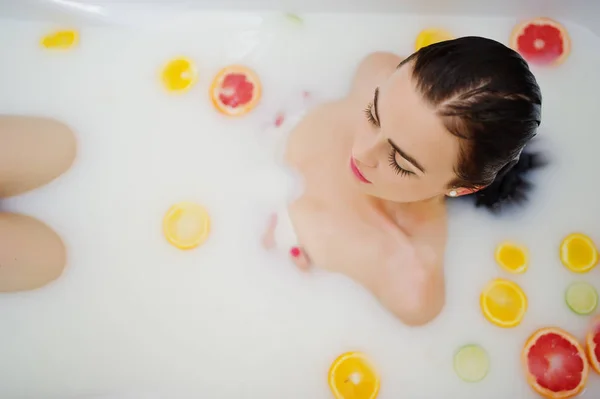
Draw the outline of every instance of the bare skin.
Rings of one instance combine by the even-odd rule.
[[[301,269],[306,269],[307,263],[335,272],[345,274],[373,293],[387,309],[408,325],[423,325],[440,314],[445,302],[445,291],[443,263],[447,234],[445,198],[449,191],[447,184],[453,179],[454,165],[459,149],[458,141],[444,129],[434,112],[422,100],[411,82],[409,65],[396,69],[402,58],[388,53],[373,53],[362,61],[357,70],[350,93],[341,100],[323,105],[311,111],[295,128],[289,136],[286,156],[288,163],[303,175],[305,186],[304,194],[288,208],[302,250],[301,256],[293,258]],[[425,171],[421,170],[393,151],[392,160],[388,161],[391,140],[411,154]],[[374,91],[379,88],[378,110],[369,110],[377,121],[370,124],[364,110],[374,99]],[[350,167],[351,158],[369,182],[360,181]],[[276,223],[271,219],[265,238],[266,246],[272,245],[272,231]],[[397,163],[408,172],[393,171],[388,162]],[[467,194],[466,190],[456,188],[460,195]]]
[[[72,131],[65,125],[54,120],[44,118],[9,116],[0,116],[0,199],[21,194],[34,189],[50,182],[62,174],[71,166],[76,154],[76,143]],[[0,212],[0,292],[10,292],[30,290],[44,286],[61,275],[66,264],[66,254],[64,244],[58,235],[42,222],[27,216]]]

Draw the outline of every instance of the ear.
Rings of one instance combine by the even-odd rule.
[[[457,189],[458,196],[460,196],[472,194],[482,189],[482,187],[479,187],[475,188],[461,188]]]
[[[452,189],[448,194],[448,196],[453,197],[458,197],[466,195],[472,194],[482,189],[484,187],[478,187],[476,188],[460,188]]]

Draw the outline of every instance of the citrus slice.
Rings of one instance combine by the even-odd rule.
[[[79,36],[78,32],[74,30],[60,30],[48,34],[43,37],[40,42],[41,46],[47,49],[56,49],[65,50],[75,46],[78,42]]]
[[[421,31],[418,35],[415,42],[415,51],[417,51],[432,44],[444,41],[453,39],[453,36],[448,32],[442,29],[431,28],[433,29],[426,29]]]
[[[303,23],[303,19],[298,14],[290,13],[285,13],[285,15],[286,19],[293,23],[298,24],[300,24],[299,25]]]
[[[217,110],[222,113],[229,116],[241,116],[251,111],[258,103],[261,97],[261,84],[259,78],[252,70],[247,67],[239,65],[231,65],[220,70],[213,80],[210,89],[210,96],[213,103]]]
[[[542,396],[552,399],[564,399],[574,397],[584,389],[589,372],[589,365],[582,347],[572,335],[559,328],[542,328],[533,333],[527,341],[523,349],[521,357],[527,380],[531,387]]]
[[[564,266],[571,271],[577,273],[584,273],[589,271],[597,265],[598,261],[598,252],[592,240],[584,234],[574,233],[566,237],[562,242],[560,246],[560,257]]]
[[[589,315],[596,309],[598,301],[598,294],[595,288],[590,284],[586,282],[575,282],[568,287],[565,293],[565,299],[568,306],[574,313],[581,315]]]
[[[517,274],[525,272],[528,266],[528,251],[524,246],[510,242],[505,242],[498,245],[495,254],[495,258],[498,264],[506,271]]]
[[[527,309],[527,298],[520,286],[513,282],[505,279],[498,278],[489,282],[483,290],[480,297],[480,304],[482,312],[486,319],[492,323],[500,327],[508,328],[517,326],[521,321]]]
[[[600,374],[600,314],[592,320],[591,326],[587,334],[586,339],[587,348],[589,360],[592,367],[596,372]]]
[[[379,378],[375,371],[364,354],[357,352],[349,352],[339,356],[332,364],[329,371],[328,381],[331,391],[336,399],[375,399],[378,395],[380,384]]]
[[[210,219],[205,208],[197,204],[189,202],[184,202],[173,205],[167,212],[163,221],[163,231],[168,242],[180,249],[192,249],[202,244],[208,237],[210,230]]]
[[[540,17],[522,22],[513,29],[510,40],[510,47],[521,54],[526,60],[534,63],[548,65],[557,65],[561,63],[566,59],[570,52],[571,45],[570,38],[565,28],[558,22],[549,18]]]
[[[161,74],[162,81],[167,90],[171,92],[183,92],[188,90],[195,84],[197,77],[197,73],[195,65],[191,60],[182,57],[170,60],[164,67]]]
[[[461,347],[454,356],[454,370],[461,379],[467,382],[478,382],[484,379],[488,373],[490,364],[488,354],[481,346],[471,344]]]

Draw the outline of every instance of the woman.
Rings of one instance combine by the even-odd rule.
[[[74,160],[76,149],[75,137],[67,126],[51,119],[32,117],[0,116],[0,198],[18,195],[39,187],[53,180],[67,170]],[[65,249],[61,240],[55,232],[38,220],[22,215],[0,212],[0,292],[10,292],[37,289],[55,279],[62,273],[66,263]]]
[[[447,238],[446,197],[478,195],[478,203],[494,208],[522,188],[521,172],[535,166],[530,156],[521,155],[524,146],[533,138],[540,123],[541,92],[527,64],[516,52],[493,40],[476,37],[465,37],[425,47],[405,60],[388,53],[372,53],[360,64],[348,97],[312,110],[292,131],[287,144],[286,159],[304,178],[304,193],[289,206],[289,223],[297,236],[297,244],[289,250],[299,267],[306,268],[311,264],[347,275],[368,289],[396,316],[408,325],[421,325],[433,319],[442,309],[445,301],[444,284],[444,255]],[[286,220],[285,214],[272,217],[265,239],[266,246],[281,245],[274,234]]]

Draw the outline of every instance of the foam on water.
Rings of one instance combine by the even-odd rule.
[[[259,240],[272,206],[288,193],[288,177],[273,160],[266,128],[281,109],[294,111],[294,98],[306,90],[322,101],[345,93],[359,59],[375,49],[409,54],[419,29],[440,24],[459,35],[482,35],[506,42],[515,20],[485,18],[449,18],[379,15],[308,15],[300,25],[274,15],[190,13],[150,28],[81,26],[81,44],[76,51],[56,54],[41,51],[36,43],[53,25],[4,20],[0,26],[0,112],[43,115],[59,118],[76,130],[80,145],[79,156],[72,170],[58,181],[31,194],[2,202],[3,209],[25,212],[46,221],[63,236],[69,251],[69,267],[58,281],[39,291],[0,296],[0,397],[69,397],[123,393],[136,397],[273,398],[329,399],[326,376],[330,363],[343,351],[360,350],[372,357],[382,376],[381,398],[535,398],[522,376],[518,357],[525,338],[538,326],[559,325],[582,338],[587,319],[570,313],[563,300],[564,290],[571,281],[585,279],[600,288],[599,270],[575,277],[559,264],[558,247],[563,235],[581,230],[600,243],[600,193],[597,188],[597,96],[600,91],[598,38],[578,26],[568,26],[575,46],[567,64],[555,69],[534,69],[544,93],[544,111],[539,144],[551,155],[552,165],[536,175],[537,188],[528,207],[500,218],[458,203],[451,205],[450,239],[446,265],[447,305],[441,316],[426,327],[409,329],[391,317],[367,292],[344,277],[319,271],[307,275],[296,270],[284,257],[263,253]],[[491,278],[506,275],[493,263],[494,246],[504,238],[519,240],[530,248],[531,264],[528,273],[514,278],[529,295],[530,307],[521,326],[507,331],[490,325],[480,314],[478,302],[481,287]],[[225,119],[211,107],[207,94],[211,79],[221,66],[241,62],[255,68],[264,83],[264,102],[245,119]],[[173,203],[183,200],[196,201],[208,207],[214,229],[204,247],[183,253],[168,245],[161,232],[162,216]],[[478,343],[488,351],[492,365],[489,376],[480,384],[464,384],[452,372],[453,351],[467,343]],[[198,63],[199,83],[183,96],[165,94],[157,75],[166,60],[183,54]],[[599,397],[600,379],[592,377],[583,398]]]

